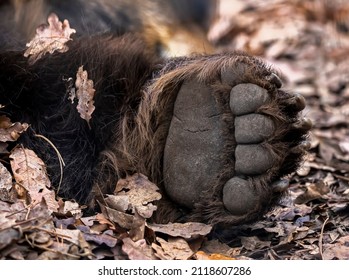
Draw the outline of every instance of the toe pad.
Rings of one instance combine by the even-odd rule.
[[[238,144],[246,144],[259,143],[267,139],[274,134],[275,128],[274,121],[270,118],[266,116],[259,114],[249,114],[242,116],[235,118],[235,139]]]
[[[226,208],[231,214],[236,215],[242,215],[247,213],[254,209],[257,204],[258,197],[250,183],[247,181],[238,177],[234,177],[227,181],[223,189],[223,202]]]
[[[248,84],[239,84],[232,88],[230,95],[230,106],[231,110],[234,115],[241,115],[255,112],[259,108],[269,100],[269,95],[266,89],[264,89],[254,84]]]

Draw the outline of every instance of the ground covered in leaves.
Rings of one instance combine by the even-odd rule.
[[[246,225],[219,232],[212,230],[211,226],[198,223],[155,225],[147,221],[155,209],[153,202],[160,198],[157,187],[140,174],[119,181],[114,194],[107,197],[101,212],[93,216],[83,216],[83,206],[71,201],[57,200],[46,175],[44,163],[30,151],[19,146],[9,154],[6,150],[6,142],[15,141],[27,128],[26,124],[12,123],[7,117],[0,117],[0,150],[2,162],[0,168],[0,258],[5,259],[233,259],[349,259],[349,83],[349,5],[342,1],[293,1],[279,0],[257,1],[222,0],[220,8],[208,34],[209,39],[216,44],[219,50],[239,49],[262,57],[282,72],[285,88],[303,94],[307,101],[307,107],[304,114],[313,121],[314,127],[310,136],[311,148],[302,168],[290,176],[289,195],[274,209],[265,215],[264,219],[250,225]]]

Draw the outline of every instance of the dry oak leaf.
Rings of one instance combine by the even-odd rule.
[[[96,221],[98,221],[98,223],[102,225],[106,225],[108,229],[115,230],[115,225],[109,220],[101,213],[97,213],[95,217]],[[93,227],[92,224],[91,227]]]
[[[123,228],[128,229],[134,228],[133,227],[134,223],[135,219],[136,219],[134,215],[128,214],[111,208],[107,206],[103,205],[100,204],[103,215],[109,219],[111,221],[117,224]]]
[[[130,260],[156,260],[157,258],[154,254],[154,253],[151,247],[146,243],[145,239],[142,239],[135,242],[131,239],[127,237],[122,240],[123,241],[122,250],[125,254],[126,253]]]
[[[73,201],[60,201],[59,204],[60,206],[59,213],[65,215],[69,214],[77,219],[82,217],[82,211],[81,207],[77,202]]]
[[[296,204],[304,204],[310,201],[317,199],[325,198],[325,195],[329,193],[330,189],[328,185],[323,182],[322,180],[315,183],[312,183],[308,185],[306,191],[297,197],[294,202]]]
[[[164,260],[186,260],[190,259],[193,255],[194,253],[187,242],[187,241],[182,238],[169,238],[168,241],[165,240],[159,237],[156,237],[156,241],[160,244],[160,246],[154,243],[152,243],[152,247],[155,251],[155,255],[161,259]]]
[[[15,141],[19,138],[20,134],[27,130],[29,126],[29,125],[25,123],[22,124],[18,122],[12,123],[8,117],[2,115],[1,117],[0,115],[0,142]]]
[[[154,231],[155,232],[161,232],[173,237],[182,237],[186,239],[196,238],[200,236],[205,236],[209,234],[212,228],[212,226],[201,223],[193,222],[189,222],[187,223],[182,223],[184,224],[179,223],[159,224],[147,224],[147,227]]]
[[[32,64],[34,63],[47,53],[53,53],[57,51],[62,53],[67,51],[69,49],[66,43],[71,40],[70,36],[74,33],[76,33],[76,30],[71,28],[70,27],[68,20],[64,20],[63,23],[61,22],[56,14],[53,13],[48,16],[48,25],[42,25],[37,28],[35,37],[28,43],[25,45],[29,48],[25,51],[24,56],[29,58],[28,62]]]
[[[80,230],[76,229],[67,229],[55,228],[54,230],[58,237],[64,240],[68,243],[72,243],[76,245],[80,245],[81,241],[84,240],[83,237],[82,233]],[[85,244],[85,242],[87,241],[83,241],[84,246]]]
[[[147,177],[142,174],[136,173],[135,175],[129,176],[124,179],[120,179],[117,184],[114,194],[119,197],[120,201],[119,210],[121,207],[122,211],[130,210],[134,213],[137,212],[141,217],[146,218],[150,218],[155,210],[158,209],[151,202],[161,199],[161,195],[159,192],[159,188],[153,183],[149,181]]]
[[[85,120],[89,123],[90,120],[95,109],[94,102],[94,97],[95,93],[94,84],[92,80],[88,79],[88,75],[87,71],[83,70],[83,66],[80,66],[76,75],[76,79],[75,83],[76,89],[76,97],[78,100],[77,110],[79,113],[81,118]]]
[[[139,240],[144,238],[145,218],[141,216],[137,212],[133,214],[129,213],[126,213],[129,203],[127,197],[121,197],[122,199],[121,206],[124,206],[124,209],[117,204],[120,203],[119,197],[114,195],[109,195],[104,199],[105,205],[99,203],[103,214],[106,217],[113,223],[118,225],[124,229],[129,230],[129,236],[134,240]],[[123,202],[126,201],[126,203]]]
[[[109,247],[112,248],[116,246],[118,244],[119,240],[115,237],[107,233],[98,234],[94,233],[83,233],[85,240],[90,243],[91,242],[93,242],[99,245],[104,244]]]
[[[56,212],[59,207],[58,203],[55,199],[55,195],[54,191],[47,189],[51,187],[51,184],[46,171],[46,167],[43,161],[31,150],[25,148],[17,147],[11,152],[10,158],[11,168],[13,172],[14,176],[16,182],[20,187],[25,189],[27,195],[26,199],[27,198],[31,204],[35,201],[40,202],[44,198],[50,211],[55,211]]]

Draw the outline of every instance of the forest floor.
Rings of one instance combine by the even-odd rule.
[[[290,177],[289,195],[285,198],[261,220],[253,224],[236,227],[219,233],[213,232],[210,226],[197,223],[156,225],[146,221],[154,209],[150,202],[158,199],[158,194],[154,185],[141,175],[135,175],[119,182],[119,189],[125,200],[110,197],[109,205],[116,204],[116,208],[102,207],[101,213],[88,217],[83,216],[82,206],[70,201],[56,200],[54,195],[48,191],[39,195],[46,197],[37,203],[27,205],[21,200],[16,200],[10,190],[13,178],[0,166],[1,183],[0,188],[0,259],[255,259],[259,260],[292,259],[349,259],[349,54],[349,4],[335,4],[339,1],[288,1],[284,0],[250,1],[224,1],[230,8],[223,9],[214,20],[208,34],[209,39],[217,45],[219,50],[242,50],[261,57],[283,73],[284,87],[288,90],[302,94],[308,102],[303,114],[312,120],[314,126],[310,136],[311,148],[302,167]],[[27,150],[20,149],[11,157],[18,158],[12,170],[18,170],[25,158],[31,157],[35,170],[44,164]],[[134,192],[136,198],[132,202],[132,210],[127,205],[131,198],[124,198]],[[147,200],[138,198],[143,195],[140,189],[147,190]],[[17,126],[11,136],[26,128]],[[0,119],[2,123],[11,122],[6,119]]]
[[[246,257],[256,259],[349,259],[349,203],[349,161],[349,55],[349,5],[342,1],[293,1],[272,0],[257,4],[253,1],[224,1],[236,8],[240,2],[241,10],[225,8],[223,13],[214,23],[209,34],[210,38],[225,45],[226,50],[239,49],[262,57],[283,73],[284,87],[305,97],[307,104],[304,115],[312,120],[313,126],[310,137],[311,148],[301,169],[290,177],[291,183],[288,197],[277,207],[266,215],[264,220],[237,230],[235,239],[230,245]]]

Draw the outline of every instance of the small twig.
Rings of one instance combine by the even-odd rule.
[[[323,246],[322,241],[323,243],[323,237],[324,229],[329,219],[329,217],[328,215],[324,222],[321,229],[319,240],[319,250],[321,257],[322,261],[323,259]]]
[[[29,220],[28,219],[31,209],[31,207],[28,207],[27,210],[26,217],[25,215],[25,220]],[[31,205],[32,204],[28,205],[31,206]]]
[[[45,251],[53,252],[54,253],[59,254],[70,257],[75,259],[79,259],[80,257],[81,256],[71,254],[69,253],[63,252],[56,250],[54,250],[45,246],[40,245],[30,241],[27,236],[26,234],[25,237],[25,238],[28,244],[33,248],[36,248],[34,247],[41,249]]]
[[[44,136],[39,134],[35,134],[35,136],[43,139],[49,143],[52,147],[53,148],[54,148],[57,154],[57,155],[63,166],[65,166],[65,163],[62,156],[61,155],[59,151],[56,147],[49,139]]]
[[[349,181],[349,177],[341,176],[343,175],[334,174],[332,175],[339,179],[346,180],[344,181]]]
[[[55,250],[49,248],[38,244],[29,240],[27,234],[25,234],[25,238],[28,243],[32,248],[36,247],[40,249],[41,249],[55,253],[61,254],[78,259],[78,258],[83,257],[93,256],[95,255],[91,252],[86,252],[82,246],[81,248],[81,244],[76,246],[78,246],[85,251],[76,255]],[[62,242],[61,244],[63,244],[64,240],[71,239],[71,237],[66,235],[57,233],[57,232],[40,227],[36,226],[31,227],[27,229],[36,229],[40,231],[44,231],[52,236],[53,235],[56,239],[57,241],[57,238],[61,238]],[[74,244],[73,242],[70,243]]]
[[[64,162],[63,158],[60,153],[56,146],[47,138],[44,136],[39,134],[35,134],[36,137],[41,138],[48,142],[55,151],[57,155],[59,160],[60,170],[60,180],[57,189],[57,194],[59,191],[62,183],[63,177],[63,167],[65,166],[65,162]]]
[[[28,222],[33,221],[37,219],[37,217],[33,217],[33,218],[17,222],[14,224],[7,227],[2,228],[1,227],[0,232],[11,228],[15,228],[21,225],[22,224],[24,224]]]
[[[19,213],[28,209],[29,207],[34,206],[39,203],[37,202],[34,204],[32,203],[17,211],[13,212],[10,214],[5,217],[7,218],[11,216]],[[18,184],[17,182],[16,184]]]
[[[35,229],[41,231],[43,231],[53,236],[67,239],[71,239],[71,236],[66,235],[58,233],[54,231],[50,230],[37,226],[33,226],[27,229]]]

